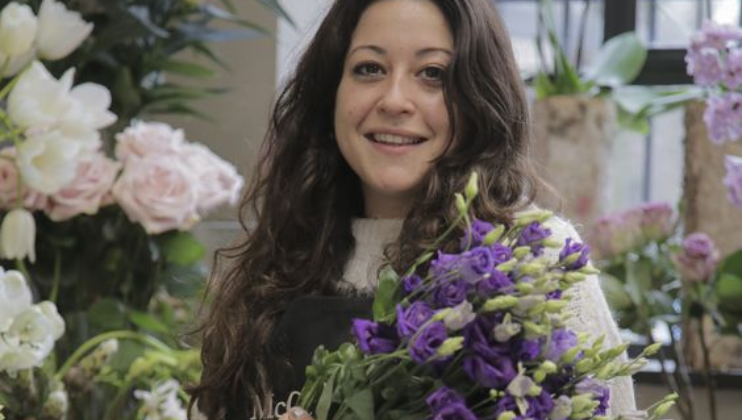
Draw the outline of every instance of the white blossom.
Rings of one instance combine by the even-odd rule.
[[[37,42],[38,55],[42,58],[50,60],[56,60],[65,57],[78,47],[93,30],[93,24],[84,21],[79,13],[69,10],[60,2],[52,0],[44,0],[39,11],[39,26]]]
[[[0,255],[7,259],[22,259],[27,258],[32,262],[36,261],[35,246],[36,227],[34,217],[28,210],[21,208],[15,208],[6,214],[0,226]]]

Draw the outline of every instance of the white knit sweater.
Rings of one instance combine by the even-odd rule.
[[[353,224],[353,234],[356,240],[356,246],[353,257],[346,266],[344,277],[340,285],[340,290],[353,293],[370,294],[375,290],[378,270],[383,261],[383,251],[385,246],[397,239],[403,222],[396,219],[356,219]],[[577,332],[585,332],[596,338],[605,334],[605,347],[612,347],[621,343],[618,331],[598,282],[597,276],[591,276],[585,281],[580,283],[570,290],[571,296],[570,304],[567,308],[571,315],[567,323],[569,328]],[[635,405],[633,385],[630,378],[623,377],[614,380],[611,384],[611,391],[609,415],[628,414],[636,409]],[[572,224],[558,217],[554,217],[545,223],[546,227],[550,228],[554,239],[561,241],[571,238],[579,241],[579,236]],[[558,250],[551,250],[549,255],[554,259],[558,258]]]

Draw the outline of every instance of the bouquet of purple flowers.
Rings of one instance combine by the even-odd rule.
[[[353,324],[354,343],[346,343],[333,353],[319,347],[306,371],[307,380],[301,393],[300,405],[311,411],[318,420],[340,419],[381,420],[411,419],[522,420],[606,419],[610,396],[607,381],[618,376],[630,375],[646,364],[644,357],[657,350],[657,346],[648,347],[637,359],[623,359],[627,344],[604,350],[603,338],[583,336],[569,329],[566,323],[570,288],[597,271],[588,264],[590,247],[570,239],[558,244],[543,224],[552,214],[538,209],[520,214],[511,226],[497,225],[469,218],[469,208],[478,193],[475,173],[464,193],[456,196],[459,217],[433,246],[401,278],[390,269],[382,270],[373,308],[374,320],[356,319]],[[464,230],[459,253],[447,254],[437,249],[443,239],[462,226]],[[675,395],[670,395],[652,407],[649,413],[631,418],[657,419],[672,406]],[[545,248],[561,248],[557,261],[546,256]]]

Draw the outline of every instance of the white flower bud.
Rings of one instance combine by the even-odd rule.
[[[19,56],[28,52],[32,47],[36,35],[38,23],[37,19],[32,10],[28,5],[24,5],[14,2],[10,2],[0,13],[0,52],[7,56]]]
[[[82,42],[93,31],[93,24],[85,22],[79,13],[68,10],[62,3],[52,0],[44,0],[39,11],[39,26],[37,43],[38,53],[41,58],[52,60],[60,59],[66,56],[79,46]]]
[[[27,258],[32,262],[36,261],[35,246],[36,227],[34,217],[28,210],[21,208],[16,208],[7,213],[0,227],[0,254],[7,259],[22,259]]]

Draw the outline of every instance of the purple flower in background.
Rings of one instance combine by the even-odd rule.
[[[487,278],[481,280],[475,285],[475,289],[478,295],[488,298],[498,294],[505,294],[513,291],[514,282],[512,280],[508,275],[497,270],[493,269]]]
[[[487,222],[475,219],[471,225],[466,231],[461,243],[461,249],[464,250],[470,247],[474,247],[481,246],[484,238],[490,231],[494,230],[494,226]]]
[[[477,418],[471,410],[462,403],[454,403],[443,408],[439,411],[434,414],[433,420],[477,420]]]
[[[725,79],[725,83],[729,89],[736,89],[742,86],[742,48],[737,48],[729,52],[727,59],[727,65]]]
[[[680,272],[683,279],[694,282],[703,281],[708,281],[716,269],[719,256],[719,252],[714,243],[706,233],[694,233],[687,236],[682,243],[682,250],[673,258],[676,266]]]
[[[398,345],[398,337],[394,334],[394,330],[390,327],[386,325],[377,323],[364,319],[353,319],[352,328],[352,332],[358,342],[360,349],[366,354],[370,354],[389,353],[395,351]]]
[[[496,265],[506,262],[513,258],[513,253],[511,248],[503,245],[499,243],[494,243],[491,247],[493,258]]]
[[[687,66],[687,73],[693,76],[695,84],[705,86],[710,86],[720,84],[724,79],[724,72],[722,59],[718,50],[710,48],[704,48],[700,50],[689,50],[685,58]]]
[[[676,218],[674,210],[668,203],[660,202],[654,203],[647,203],[639,207],[642,211],[641,224],[642,233],[646,241],[660,241],[665,239],[671,235],[675,227],[676,222]]]
[[[692,36],[690,49],[696,51],[704,48],[708,48],[720,50],[727,48],[730,42],[742,40],[742,28],[736,27],[729,25],[719,25],[712,21],[705,21],[701,30]]]
[[[518,246],[530,246],[534,255],[540,255],[544,247],[542,241],[548,237],[551,233],[550,229],[543,227],[541,223],[537,222],[533,222],[522,230],[516,244]]]
[[[577,270],[583,267],[588,263],[589,259],[590,247],[584,244],[575,241],[571,238],[567,238],[565,245],[560,253],[559,257],[560,261],[564,261],[571,255],[579,253],[579,258],[575,261],[569,264],[566,268],[572,270]]]
[[[703,118],[707,128],[710,140],[716,144],[720,145],[727,141],[734,141],[742,137],[742,93],[734,92],[729,92],[719,96],[713,96],[707,100],[707,106]]]
[[[422,284],[422,279],[418,274],[413,274],[403,278],[403,289],[405,296],[417,290]]]
[[[604,216],[597,220],[593,227],[591,234],[591,243],[594,249],[601,258],[610,258],[628,251],[642,244],[641,222],[642,218],[641,211],[637,209],[632,209],[625,212],[614,214]]]
[[[579,394],[584,394],[591,393],[600,404],[595,410],[594,415],[605,415],[610,405],[609,403],[610,397],[610,389],[605,382],[600,381],[589,378],[586,378],[576,384],[575,389]]]
[[[531,361],[536,360],[540,352],[541,344],[538,340],[532,340],[520,339],[516,341],[513,350],[515,360],[524,361]]]
[[[429,395],[425,400],[427,404],[433,412],[437,412],[443,408],[452,404],[464,404],[464,398],[452,389],[445,386],[442,386]]]
[[[475,283],[493,270],[495,263],[491,248],[485,247],[477,247],[467,251],[466,251],[461,255],[460,268],[460,273],[463,279],[469,283]]]
[[[517,374],[515,366],[512,361],[507,357],[499,357],[495,359],[488,359],[476,353],[472,353],[464,357],[463,364],[463,369],[469,378],[477,383],[482,387],[500,389],[504,389]]]
[[[425,302],[419,301],[415,301],[406,309],[399,304],[397,306],[397,331],[400,337],[409,338],[427,321],[433,316],[434,312]]]
[[[564,353],[577,346],[578,342],[576,334],[569,330],[562,328],[560,329],[556,329],[552,331],[545,357],[548,360],[558,362]],[[546,338],[541,338],[542,344],[546,342]]]
[[[729,199],[732,204],[741,209],[742,209],[742,157],[727,155],[725,159],[725,164],[727,172],[724,180],[724,184],[727,189],[727,194]]]
[[[417,333],[410,342],[409,347],[409,353],[411,358],[418,363],[423,363],[435,355],[438,349],[447,338],[446,328],[442,322],[438,321],[430,324]]]
[[[465,300],[469,289],[469,285],[463,278],[458,278],[451,280],[443,280],[438,282],[434,288],[432,297],[434,305],[439,308],[448,307],[453,307],[459,304]]]

